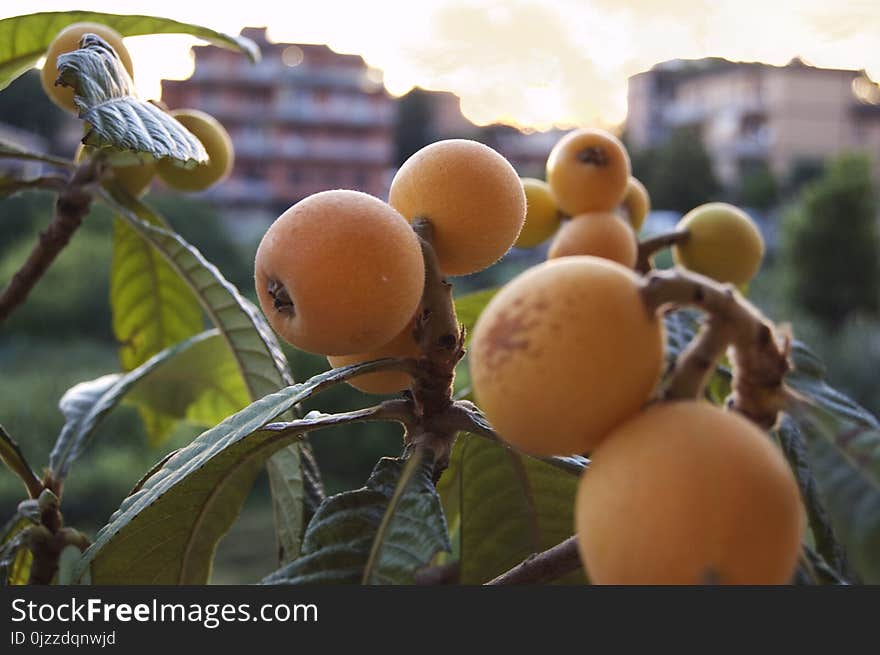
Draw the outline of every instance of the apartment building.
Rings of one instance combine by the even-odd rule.
[[[189,107],[201,109],[215,116],[228,130],[235,146],[236,160],[230,179],[205,193],[238,219],[252,219],[256,227],[297,201],[313,193],[332,188],[355,188],[383,198],[387,193],[388,171],[394,160],[393,131],[395,104],[382,85],[381,74],[369,68],[360,56],[339,54],[324,45],[269,43],[265,28],[247,28],[241,33],[259,44],[264,57],[254,65],[237,53],[211,46],[195,46],[195,71],[189,80],[163,82],[163,100],[170,108]]]
[[[880,92],[863,71],[816,68],[796,59],[784,66],[732,62],[722,59],[708,58],[699,60],[676,60],[662,63],[629,79],[626,131],[630,147],[646,148],[658,145],[676,128],[689,127],[697,131],[712,159],[716,173],[725,185],[735,185],[742,174],[757,163],[766,163],[777,176],[784,177],[801,161],[820,161],[846,150],[859,149],[868,150],[880,159]]]

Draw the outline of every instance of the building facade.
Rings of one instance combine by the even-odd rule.
[[[339,54],[324,45],[269,43],[265,29],[247,28],[241,33],[258,43],[264,57],[254,65],[236,53],[212,46],[195,46],[195,68],[191,79],[163,82],[163,101],[171,108],[198,108],[215,116],[228,129],[235,148],[235,166],[229,179],[206,192],[206,196],[224,208],[227,214],[235,213],[237,226],[251,218],[255,229],[265,229],[265,222],[299,200],[318,191],[336,188],[358,189],[383,198],[387,194],[388,172],[394,160],[394,101],[385,90],[380,76],[368,67],[360,56]]]
[[[799,163],[821,161],[847,150],[863,149],[880,158],[880,125],[876,87],[862,71],[815,68],[795,59],[786,66],[731,62],[720,58],[690,61],[679,60],[662,63],[629,79],[626,133],[630,146],[638,149],[658,146],[677,128],[690,127],[698,133],[712,160],[716,174],[725,185],[735,185],[742,175],[757,164],[765,164],[782,179]]]

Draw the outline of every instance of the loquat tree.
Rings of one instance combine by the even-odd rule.
[[[880,308],[880,236],[877,225],[878,213],[877,193],[870,158],[861,154],[846,154],[831,162],[822,176],[804,188],[799,202],[784,214],[782,226],[782,263],[787,294],[792,303],[830,329],[838,327],[856,313],[875,314]]]
[[[0,57],[0,87],[51,53],[58,75],[44,79],[46,91],[84,122],[83,152],[76,162],[0,143],[0,158],[41,162],[36,177],[13,168],[0,174],[0,192],[45,189],[56,196],[53,219],[0,292],[0,323],[22,307],[98,202],[113,211],[110,299],[112,329],[120,345],[118,370],[71,387],[59,401],[65,422],[42,474],[37,474],[12,436],[0,427],[0,460],[21,481],[25,496],[0,534],[0,580],[4,584],[204,584],[210,581],[216,546],[238,516],[259,472],[268,467],[278,549],[265,584],[508,584],[517,583],[834,584],[880,581],[880,421],[824,382],[822,365],[789,331],[770,322],[739,291],[760,268],[764,245],[747,213],[714,203],[696,208],[674,231],[637,243],[634,224],[617,215],[630,183],[629,155],[616,137],[599,129],[577,130],[563,138],[548,161],[548,186],[524,184],[506,158],[484,144],[456,138],[427,145],[408,156],[393,179],[388,202],[350,189],[321,192],[292,205],[268,228],[253,260],[258,308],[137,194],[142,186],[127,187],[128,167],[156,167],[168,183],[190,190],[221,182],[234,155],[224,131],[208,119],[193,122],[137,97],[122,38],[143,33],[184,32],[257,58],[259,52],[250,40],[159,18],[65,11],[0,20]],[[199,436],[132,477],[132,490],[102,528],[92,535],[64,523],[65,481],[104,420],[123,400],[134,401],[154,443],[162,444],[173,427],[186,419],[205,428]],[[400,454],[381,458],[361,488],[327,496],[309,442],[323,429],[379,421],[400,426]],[[455,298],[451,277],[476,272],[503,258],[527,227],[523,247],[549,237],[562,213],[573,217],[559,229],[573,248],[528,270],[501,287]],[[341,383],[391,397],[340,413],[301,412],[302,403]],[[333,368],[297,383],[277,337],[297,348],[326,356]],[[680,266],[652,271],[651,255],[674,246]],[[627,243],[626,266],[598,244]],[[648,205],[647,195],[626,212],[637,218]]]

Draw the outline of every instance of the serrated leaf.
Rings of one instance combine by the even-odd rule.
[[[801,342],[793,342],[791,357],[793,369],[786,377],[786,384],[801,397],[789,406],[789,413],[800,437],[806,442],[809,467],[815,479],[822,502],[819,509],[827,512],[835,536],[844,547],[849,565],[867,582],[880,583],[880,423],[874,416],[851,399],[829,386],[824,379],[824,367],[816,356]],[[833,557],[833,553],[819,552],[825,558]]]
[[[325,583],[359,584],[366,578],[372,584],[410,584],[417,570],[427,565],[435,553],[449,549],[447,530],[440,502],[432,483],[433,457],[428,457],[407,467],[406,459],[381,458],[363,488],[331,496],[322,503],[309,525],[304,540],[300,558],[264,579],[263,584],[288,584],[293,585]],[[395,505],[390,504],[398,491]],[[370,563],[370,554],[374,552],[374,561]]]
[[[122,219],[117,218],[114,222],[113,257],[111,267],[110,292],[114,334],[121,344],[119,355],[123,371],[132,370],[160,351],[200,332],[204,326],[201,309],[193,292],[161,255]]]
[[[172,159],[191,166],[207,162],[208,156],[201,142],[178,121],[155,105],[137,98],[133,83],[114,50],[97,35],[87,34],[83,39],[80,48],[58,57],[59,82],[74,89],[74,100],[80,116],[90,127],[83,142],[89,146],[142,153],[157,159]]]
[[[42,484],[36,474],[30,466],[16,441],[8,434],[1,424],[0,427],[0,460],[14,473],[19,477],[32,499],[36,498],[42,489]]]
[[[0,91],[17,77],[35,65],[44,54],[57,33],[66,26],[79,22],[97,22],[113,28],[123,36],[132,36],[152,34],[189,34],[206,40],[216,45],[241,51],[253,61],[259,60],[260,54],[258,47],[249,39],[239,36],[232,36],[204,27],[152,16],[113,14],[83,11],[67,11],[63,12],[45,12],[13,17],[0,20]]]
[[[214,551],[219,540],[237,517],[256,476],[272,454],[298,440],[308,431],[371,418],[377,413],[375,408],[334,415],[314,413],[293,422],[267,425],[271,421],[321,390],[358,374],[382,369],[382,363],[368,362],[326,372],[307,381],[268,395],[208,430],[170,457],[161,468],[144,480],[139,489],[124,500],[107,525],[99,531],[92,546],[85,552],[76,572],[76,578],[81,579],[88,569],[93,584],[205,584],[209,580]]]
[[[252,401],[293,382],[285,358],[270,327],[257,308],[247,300],[201,254],[178,235],[158,225],[159,221],[148,207],[128,196],[101,189],[99,193],[104,201],[119,213],[139,235],[162,255],[166,261],[191,288],[214,324],[222,333],[237,363]],[[273,503],[283,562],[296,558],[304,527],[309,497],[322,494],[316,468],[303,479],[306,488],[304,499],[297,483],[302,458],[308,449],[308,443],[295,445],[271,458],[268,464],[270,483],[273,490]]]
[[[139,381],[148,376],[164,363],[202,341],[213,336],[213,333],[204,333],[183,342],[156,355],[139,367],[126,374],[111,374],[86,382],[80,383],[69,389],[62,397],[58,405],[65,418],[65,423],[52,451],[49,460],[49,467],[56,479],[63,480],[69,471],[70,467],[82,452],[101,421]]]
[[[793,368],[785,377],[786,384],[811,402],[821,407],[826,411],[842,419],[858,425],[880,428],[880,422],[869,412],[847,396],[828,385],[824,377],[825,373],[824,366],[815,354],[802,342],[793,341],[790,358]]]
[[[434,455],[431,451],[416,450],[406,462],[376,532],[362,578],[364,584],[378,585],[393,584],[412,584],[415,572],[427,565],[437,552],[452,550],[448,540],[448,533],[441,505],[433,483]]]
[[[563,541],[574,533],[573,506],[579,478],[544,462],[519,454],[503,445],[478,436],[461,434],[455,444],[449,467],[439,482],[445,491],[444,506],[450,524],[457,524],[460,541],[459,571],[461,584],[482,584],[512,568],[531,554],[543,551]],[[584,577],[581,571],[563,577],[559,582],[584,583]]]
[[[471,334],[478,318],[489,302],[498,292],[501,288],[492,288],[471,293],[455,298],[454,303],[457,316],[460,324],[465,328],[467,341],[469,342]]]
[[[849,560],[856,571],[867,584],[880,584],[880,433],[877,429],[856,425],[827,413],[821,416],[818,412],[806,419],[800,417],[802,432],[809,448],[811,465],[830,516],[834,531],[845,547]]]
[[[790,416],[784,415],[776,432],[776,437],[797,481],[806,510],[809,524],[818,555],[829,563],[828,565],[840,571],[844,571],[846,567],[845,554],[834,533],[828,514],[821,497],[816,480],[810,465],[806,444],[799,428]]]

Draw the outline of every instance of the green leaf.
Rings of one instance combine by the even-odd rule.
[[[840,571],[845,571],[847,567],[844,550],[838,541],[833,529],[813,472],[811,468],[806,444],[799,428],[790,416],[784,415],[776,432],[776,437],[797,481],[807,513],[808,521],[813,537],[818,556],[827,561],[828,565]]]
[[[73,88],[80,117],[90,128],[82,142],[90,146],[145,154],[157,159],[169,158],[193,166],[207,161],[208,156],[201,142],[178,121],[155,105],[137,98],[133,83],[114,50],[97,35],[85,35],[81,48],[58,57],[59,82]]]
[[[412,583],[416,571],[428,564],[437,552],[451,550],[447,535],[447,530],[442,508],[433,483],[434,455],[431,451],[416,450],[406,462],[376,532],[362,578],[363,584],[405,584]]]
[[[110,279],[110,296],[114,335],[120,343],[119,357],[123,370],[132,370],[160,351],[200,332],[204,326],[203,314],[197,299],[188,285],[154,248],[122,219],[114,220],[114,237]],[[158,445],[165,441],[179,420],[156,412],[143,402],[138,408],[151,443]],[[161,226],[167,227],[158,216],[152,216]],[[230,412],[217,417],[218,421]]]
[[[477,320],[481,313],[492,298],[496,295],[500,288],[493,288],[475,292],[456,298],[454,302],[457,316],[460,323],[466,330],[466,338],[468,343]]]
[[[163,256],[166,261],[191,288],[216,327],[221,331],[237,363],[252,401],[291,383],[292,379],[286,360],[271,329],[258,309],[241,295],[200,253],[177,234],[160,226],[160,221],[147,206],[114,190],[98,189],[97,194],[115,211],[120,214],[137,233]],[[307,444],[291,445],[287,452],[278,454],[269,461],[268,468],[283,562],[296,557],[304,526],[305,506],[296,481]],[[317,480],[314,474],[304,478],[308,494],[320,494],[320,488],[309,490],[308,486]]]
[[[822,503],[808,509],[812,518],[827,511],[833,533],[844,547],[849,564],[867,583],[880,583],[880,424],[875,417],[848,397],[832,388],[824,381],[824,368],[818,358],[801,343],[795,342],[792,347],[793,370],[786,376],[786,384],[800,395],[802,400],[791,404],[789,412],[799,436],[806,444],[806,455],[819,492],[815,499],[821,496]],[[821,555],[833,565],[834,554],[826,543]],[[817,547],[822,543],[823,531],[820,525],[817,537]],[[780,438],[790,439],[793,435],[780,431]],[[811,497],[806,495],[805,500],[810,503]]]
[[[500,444],[478,436],[461,434],[454,447],[449,467],[439,481],[444,491],[444,506],[450,525],[458,525],[460,544],[460,583],[465,584],[482,584],[512,568],[531,554],[543,551],[565,540],[573,534],[573,506],[579,478],[548,463],[522,455]],[[581,571],[563,577],[560,582],[583,583],[584,577]]]
[[[27,530],[38,523],[33,517],[19,511],[6,524],[0,533],[0,586],[13,585],[24,585],[28,583],[30,576],[30,570],[33,557],[31,552],[27,547],[28,534]]]
[[[13,17],[0,20],[0,90],[36,64],[58,32],[68,25],[79,22],[97,22],[113,28],[123,36],[176,33],[192,35],[206,40],[216,45],[241,51],[253,61],[259,60],[260,54],[258,47],[249,39],[238,36],[232,36],[203,27],[162,18],[138,15],[124,15],[82,11],[66,11],[62,12],[45,12]]]
[[[8,434],[1,424],[0,426],[0,460],[14,473],[18,476],[23,483],[31,498],[37,498],[42,488],[42,484],[36,474],[30,466],[16,441]]]
[[[811,466],[829,514],[835,533],[843,544],[852,566],[866,583],[880,584],[880,430],[853,423],[818,408],[814,407],[807,410],[800,408],[794,414],[808,447]]]
[[[64,480],[73,462],[80,456],[100,422],[138,382],[149,375],[164,363],[202,341],[213,336],[213,333],[204,333],[183,342],[156,355],[139,367],[126,374],[111,374],[86,382],[80,383],[69,389],[60,400],[59,407],[65,418],[65,423],[52,451],[49,460],[49,467],[56,479]]]
[[[81,557],[81,552],[77,546],[73,545],[68,545],[60,552],[58,563],[58,570],[55,584],[60,585],[71,585],[77,582],[74,576],[75,569]]]
[[[150,417],[172,426],[181,420],[207,427],[213,425],[249,404],[250,399],[237,365],[227,345],[219,331],[215,329],[200,335],[203,337],[175,357],[165,361],[148,376],[135,384],[124,400],[148,411]],[[165,439],[168,434],[153,435]]]
[[[428,564],[435,553],[450,550],[446,526],[440,502],[432,483],[433,457],[428,456],[409,465],[405,459],[381,458],[363,488],[329,497],[318,509],[306,532],[300,558],[264,579],[263,584],[304,584],[327,583],[359,584],[364,581],[374,584],[411,584],[416,571]]]
[[[76,572],[76,578],[81,580],[88,571],[93,584],[205,584],[209,580],[214,551],[219,540],[237,517],[256,476],[272,454],[302,438],[303,433],[324,427],[371,419],[376,415],[376,407],[332,416],[315,412],[293,422],[266,425],[271,421],[321,390],[358,374],[383,369],[381,361],[354,365],[321,374],[307,381],[268,395],[203,433],[187,446],[180,449],[130,495],[96,536],[94,543],[84,554]]]
[[[799,341],[793,341],[790,359],[794,367],[785,379],[786,384],[808,400],[835,416],[858,425],[880,428],[880,422],[869,412],[847,396],[828,385],[824,378],[825,374],[824,366],[815,354]]]
[[[3,141],[0,141],[0,159],[14,159],[26,161],[35,161],[47,163],[65,168],[74,168],[75,164],[69,160],[42,153],[26,150],[15,144]]]

